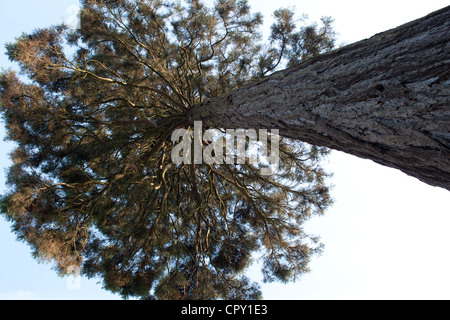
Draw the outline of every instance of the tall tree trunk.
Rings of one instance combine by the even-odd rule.
[[[356,43],[333,51],[239,88],[229,94],[211,100],[192,109],[192,120],[202,120],[206,126],[220,128],[256,128],[279,129],[281,135],[316,145],[330,147],[398,169],[431,185],[450,189],[450,109],[449,105],[450,85],[450,6],[422,18]]]

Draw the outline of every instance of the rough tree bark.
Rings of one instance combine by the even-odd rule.
[[[333,51],[239,88],[229,94],[211,100],[192,109],[192,120],[202,120],[208,127],[225,128],[256,128],[279,129],[281,135],[313,144],[343,151],[356,156],[369,159],[386,166],[396,168],[431,185],[450,189],[450,109],[449,105],[450,85],[450,6],[422,18],[356,43]]]

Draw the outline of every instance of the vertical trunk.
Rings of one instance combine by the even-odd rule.
[[[297,66],[276,73],[264,79],[252,82],[226,95],[211,100],[192,109],[192,120],[202,120],[206,126],[220,128],[256,128],[279,129],[281,135],[313,144],[333,148],[398,169],[431,185],[450,189],[450,109],[449,105],[450,85],[450,7],[446,7],[425,17],[367,39],[304,62]]]

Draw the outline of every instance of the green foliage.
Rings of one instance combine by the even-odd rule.
[[[18,237],[31,245],[37,259],[56,262],[58,271],[63,275],[71,265],[79,265],[87,277],[101,276],[105,288],[126,297],[166,299],[259,299],[261,295],[258,284],[251,282],[242,274],[256,257],[260,256],[266,281],[291,281],[306,271],[310,256],[321,250],[321,244],[302,230],[302,223],[312,215],[323,213],[331,202],[325,180],[326,175],[318,163],[327,150],[283,139],[280,146],[280,170],[272,176],[261,176],[257,165],[174,165],[170,157],[173,146],[169,136],[176,128],[193,126],[188,117],[189,109],[208,98],[223,94],[254,78],[265,76],[281,64],[292,64],[333,47],[333,35],[330,19],[323,20],[324,26],[320,29],[315,25],[296,29],[293,12],[285,9],[276,11],[270,46],[262,44],[258,28],[262,23],[261,14],[252,14],[245,0],[218,0],[212,9],[195,0],[177,2],[109,0],[83,0],[80,29],[74,30],[61,26],[38,30],[6,46],[9,59],[19,63],[21,70],[32,81],[24,84],[12,70],[0,76],[1,107],[7,126],[8,138],[16,143],[8,176],[9,191],[1,201],[2,212],[8,216]]]

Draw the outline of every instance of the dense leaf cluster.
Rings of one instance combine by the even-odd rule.
[[[271,176],[261,176],[258,164],[172,164],[170,135],[178,127],[190,128],[189,109],[208,98],[223,94],[254,78],[263,77],[283,65],[292,64],[332,48],[334,39],[330,19],[323,19],[323,28],[314,25],[296,29],[293,12],[284,8],[276,11],[269,44],[262,44],[259,30],[263,16],[252,13],[245,0],[218,0],[212,9],[195,0],[181,2],[114,0],[83,0],[79,29],[72,30],[63,25],[40,30],[22,36],[6,47],[9,58],[19,63],[21,72],[29,81],[23,81],[11,70],[0,76],[1,109],[7,126],[8,138],[16,143],[8,175],[9,191],[2,199],[2,210],[13,223],[13,229],[20,239],[30,244],[37,259],[55,262],[61,275],[74,265],[81,266],[84,274],[90,277],[101,276],[105,288],[126,297],[134,296],[161,299],[256,299],[261,297],[259,286],[245,277],[244,272],[255,259],[261,259],[265,281],[290,281],[306,271],[311,255],[320,250],[321,244],[302,230],[302,223],[312,215],[323,213],[331,201],[319,161],[326,151],[300,142],[281,140],[279,171]]]

